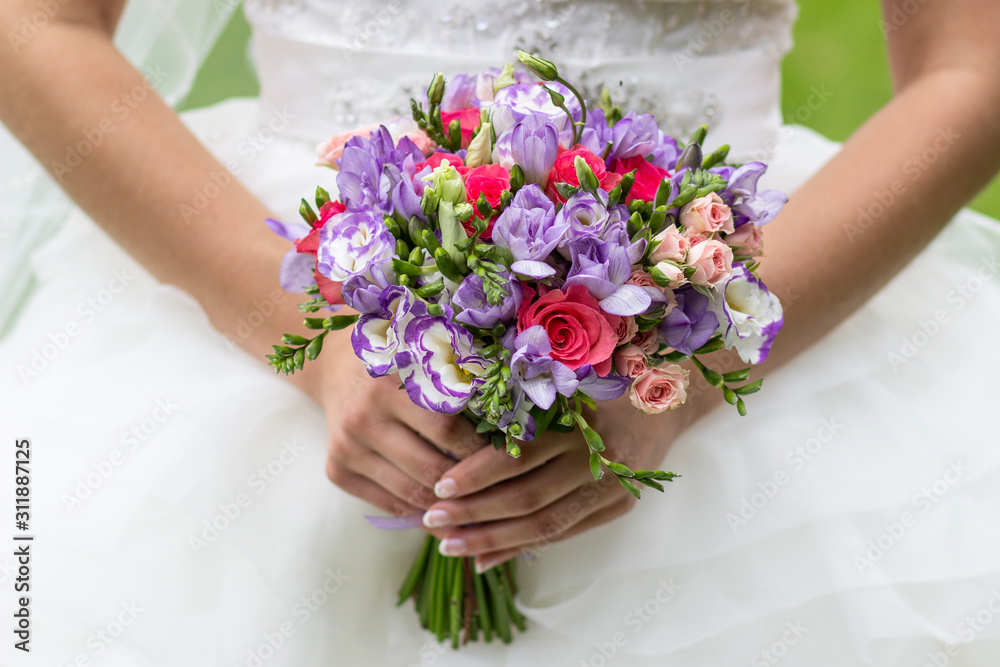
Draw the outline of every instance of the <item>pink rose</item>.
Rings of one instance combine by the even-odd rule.
[[[642,374],[648,370],[647,354],[637,346],[631,344],[627,346],[619,349],[614,354],[614,365],[617,373],[630,378],[635,378]]]
[[[319,160],[318,164],[337,169],[337,162],[342,156],[344,148],[348,140],[356,136],[368,137],[379,127],[378,123],[361,127],[332,137],[317,146],[317,155]]]
[[[683,269],[676,265],[665,261],[660,263],[656,264],[655,268],[659,270],[669,281],[669,289],[675,289],[685,284],[687,280],[684,275]]]
[[[698,233],[711,234],[716,232],[733,233],[734,229],[733,216],[731,210],[723,201],[718,194],[714,192],[705,197],[697,198],[682,208],[680,214],[680,222],[686,229]]]
[[[726,243],[734,250],[734,254],[742,258],[750,258],[760,256],[763,252],[763,236],[760,227],[749,222],[742,225],[733,233],[725,237]]]
[[[299,239],[295,242],[297,253],[310,254],[315,258],[317,254],[320,240],[320,233],[325,224],[336,215],[345,211],[346,207],[344,203],[339,201],[327,201],[320,209],[318,218],[313,224],[313,229],[305,236]]]
[[[432,170],[441,165],[443,161],[447,160],[450,166],[455,167],[460,167],[465,166],[462,158],[458,155],[441,151],[437,151],[429,155],[426,160],[419,162],[415,164],[415,171],[420,172],[425,166],[430,166]]]
[[[688,383],[689,372],[675,364],[668,365],[649,369],[634,379],[629,390],[629,396],[633,406],[647,414],[656,414],[675,409],[686,401],[686,390]]]
[[[502,191],[510,189],[510,173],[502,166],[498,164],[489,164],[472,168],[463,176],[468,202],[473,206],[474,216],[481,219],[482,215],[475,206],[481,195],[485,196],[488,203],[495,209],[500,207]],[[487,241],[491,240],[493,221],[491,220],[481,238]],[[470,236],[475,232],[471,220],[463,223],[467,232]]]
[[[478,108],[470,106],[457,111],[441,113],[442,124],[447,136],[451,122],[455,119],[459,121],[461,132],[461,148],[467,148],[472,139],[473,133],[481,125],[481,113]]]
[[[521,332],[534,325],[541,325],[545,330],[552,348],[552,358],[575,370],[589,363],[601,377],[611,372],[612,354],[617,344],[617,333],[620,317],[605,313],[600,309],[597,299],[590,295],[583,285],[571,285],[567,291],[551,290],[533,302],[535,291],[525,284],[523,303],[518,313],[517,330]]]
[[[682,263],[691,244],[690,239],[682,235],[674,223],[653,237],[653,241],[659,243],[650,254],[649,261],[654,264],[667,260]]]
[[[629,204],[636,199],[649,202],[653,201],[662,180],[671,176],[667,170],[654,165],[641,156],[635,156],[624,160],[618,158],[612,167],[612,172],[623,176],[631,171],[636,170],[634,182],[625,201]]]
[[[626,343],[632,339],[638,331],[638,327],[633,316],[620,317],[620,322],[617,330],[618,344]]]
[[[656,353],[660,346],[660,337],[656,327],[644,332],[637,332],[632,340],[632,344],[643,350],[647,354],[651,355]]]
[[[731,248],[723,242],[716,240],[707,240],[693,246],[688,253],[687,265],[695,268],[695,273],[688,279],[694,284],[714,287],[728,277],[732,269],[733,253]]]
[[[667,297],[666,309],[663,316],[670,312],[676,304],[676,300],[671,289],[660,287],[646,271],[634,267],[631,276],[627,279],[625,284],[629,284],[641,287],[646,287],[654,289],[663,294]]]

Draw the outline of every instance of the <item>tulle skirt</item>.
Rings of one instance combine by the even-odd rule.
[[[1000,652],[1000,445],[995,432],[1000,229],[995,221],[965,210],[882,293],[802,356],[769,378],[744,419],[724,405],[673,444],[664,466],[684,474],[661,495],[649,492],[627,517],[568,541],[540,545],[538,559],[519,562],[520,604],[531,627],[511,645],[473,643],[453,653],[421,630],[411,607],[394,608],[395,593],[423,537],[419,531],[379,531],[362,518],[371,508],[335,488],[324,476],[325,424],[317,405],[232,344],[295,294],[262,301],[228,332],[216,333],[191,297],[152,278],[79,211],[33,259],[39,288],[0,347],[0,428],[12,458],[15,438],[31,442],[31,649],[38,664],[307,666],[332,665],[636,665],[995,665]],[[333,182],[332,173],[313,166],[312,148],[258,131],[256,103],[236,101],[185,116],[192,128],[274,211],[292,220],[297,199]],[[767,186],[793,189],[838,150],[838,146],[802,128],[784,127]],[[10,592],[18,575],[13,554],[0,557],[0,584]],[[13,499],[13,465],[9,464],[0,497]],[[7,665],[19,653],[6,641]]]

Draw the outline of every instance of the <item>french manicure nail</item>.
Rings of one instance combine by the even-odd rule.
[[[444,478],[437,482],[434,488],[435,493],[438,498],[444,499],[454,497],[457,493],[457,486],[453,479],[449,478]]]
[[[450,515],[445,509],[428,510],[423,516],[423,525],[429,528],[437,528],[447,526],[452,524],[452,520]]]
[[[481,558],[477,558],[475,562],[475,570],[477,574],[482,574],[503,562],[497,559]]]
[[[460,538],[449,538],[442,541],[439,546],[439,552],[445,556],[459,556],[465,554],[467,550],[467,545],[464,539]]]

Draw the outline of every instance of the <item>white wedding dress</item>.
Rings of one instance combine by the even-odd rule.
[[[78,210],[29,260],[38,284],[0,344],[0,427],[8,453],[16,436],[32,441],[32,654],[26,657],[4,642],[2,664],[185,666],[631,665],[637,667],[747,665],[996,665],[1000,650],[1000,452],[994,422],[1000,355],[993,330],[1000,308],[997,271],[998,223],[966,210],[873,301],[795,361],[768,378],[743,419],[725,405],[675,442],[664,465],[684,475],[661,495],[649,492],[627,517],[568,541],[542,545],[538,559],[520,562],[520,605],[531,625],[512,645],[475,643],[453,653],[420,629],[411,606],[394,608],[395,593],[423,537],[419,531],[377,531],[362,517],[372,509],[333,486],[324,476],[325,424],[318,406],[213,329],[191,297],[152,278]],[[449,1],[246,0],[262,92],[258,100],[235,100],[183,116],[204,143],[280,216],[293,220],[299,198],[335,183],[332,172],[314,166],[313,146],[327,136],[401,111],[434,71],[473,71],[510,60],[519,46],[552,58],[594,91],[606,84],[623,106],[656,112],[667,129],[686,133],[705,120],[714,126],[708,144],[732,142],[736,160],[769,159],[768,186],[792,191],[839,149],[812,132],[779,124],[779,61],[789,46],[794,4],[780,0],[731,2]],[[275,304],[263,303],[225,333],[233,340],[266,317]],[[16,571],[10,548],[0,558],[0,582],[9,601]],[[12,504],[13,465],[7,464],[0,495]],[[190,242],[197,243],[200,222],[193,218]]]

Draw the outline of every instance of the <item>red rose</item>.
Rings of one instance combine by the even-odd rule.
[[[346,208],[345,204],[339,201],[329,201],[320,208],[319,217],[313,224],[313,229],[305,236],[295,242],[297,252],[316,256],[318,250],[320,231],[323,227],[333,216],[343,212]]]
[[[437,151],[430,156],[424,161],[415,164],[415,168],[418,172],[426,166],[430,166],[432,170],[438,167],[446,159],[452,167],[464,166],[464,162],[460,156],[454,154],[441,151]]]
[[[566,202],[565,198],[561,197],[555,187],[555,183],[564,183],[575,187],[580,185],[575,166],[575,158],[580,155],[593,171],[601,187],[606,190],[613,189],[614,185],[621,178],[607,172],[603,160],[583,146],[578,144],[569,149],[560,148],[555,162],[548,178],[546,193],[553,201]]]
[[[612,365],[612,354],[618,342],[617,331],[621,318],[602,312],[597,301],[583,285],[571,285],[567,291],[551,290],[533,302],[535,291],[525,284],[524,300],[518,314],[518,333],[534,325],[543,325],[552,348],[552,358],[575,370],[586,364],[591,364],[599,375],[604,376],[610,372]]]
[[[655,165],[640,156],[635,156],[624,160],[618,158],[613,165],[612,171],[623,176],[631,171],[636,170],[634,183],[626,199],[627,204],[637,199],[649,202],[653,201],[662,180],[670,177],[670,172]]]
[[[461,129],[461,148],[467,148],[472,138],[473,132],[481,125],[481,113],[479,109],[475,107],[468,107],[452,112],[442,112],[441,117],[445,135],[448,136],[450,123],[454,120],[458,119]]]
[[[483,217],[476,207],[476,203],[479,199],[480,195],[484,195],[488,203],[495,209],[500,207],[502,191],[510,189],[510,173],[503,167],[496,164],[489,164],[469,169],[463,176],[467,195],[467,200],[474,208],[474,216],[478,218]],[[493,221],[491,220],[481,238],[485,240],[491,240]],[[475,232],[470,220],[463,223],[467,232],[470,236]]]

